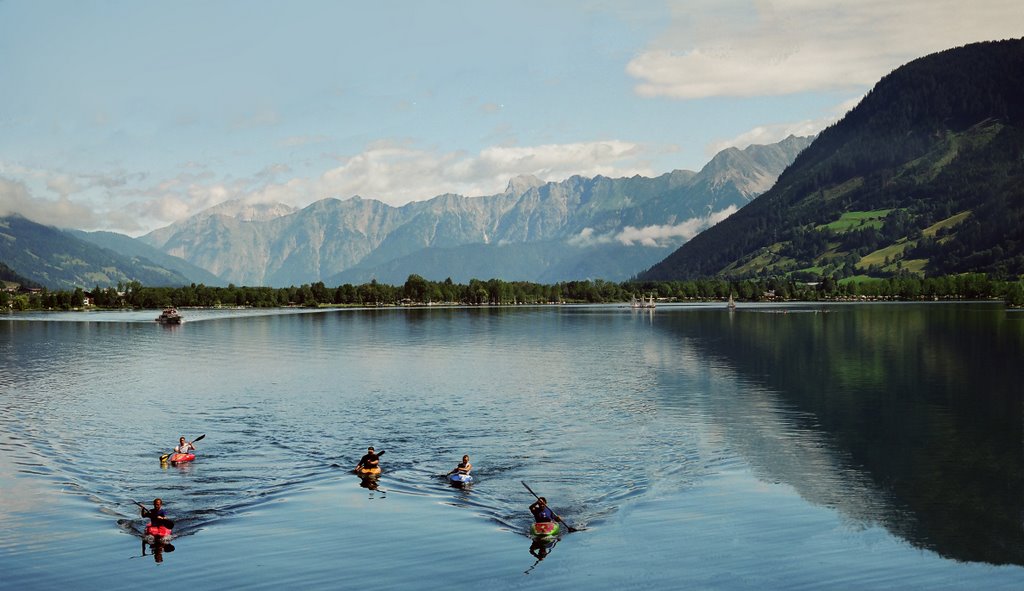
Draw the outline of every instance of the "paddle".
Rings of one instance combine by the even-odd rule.
[[[563,519],[556,514],[555,515],[556,520],[561,523],[566,527],[569,532],[573,532],[580,531],[566,523]],[[523,481],[521,481],[524,487],[535,497],[540,501],[540,497]]]
[[[169,529],[174,529],[174,522],[166,517],[158,517],[159,522]],[[151,509],[133,499],[131,499],[133,503],[137,505],[145,511],[147,512],[151,511]]]
[[[160,458],[160,462],[166,462],[167,460],[174,452],[169,453],[161,455]],[[194,443],[201,440],[206,436],[203,434],[188,443]]]

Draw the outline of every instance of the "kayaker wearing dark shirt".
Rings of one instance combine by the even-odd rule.
[[[373,446],[370,446],[367,453],[361,458],[355,469],[358,470],[362,469],[365,470],[370,470],[375,468],[379,468],[379,456],[385,452],[383,451],[379,454],[375,453]]]
[[[166,519],[166,514],[162,507],[162,499],[156,498],[153,502],[153,509],[147,509],[143,506],[140,505],[141,509],[141,516],[150,518],[151,525],[156,526],[165,526],[169,520]]]
[[[539,497],[537,501],[530,505],[529,509],[534,517],[536,523],[544,523],[557,521],[561,521],[561,518],[548,507],[544,497]]]

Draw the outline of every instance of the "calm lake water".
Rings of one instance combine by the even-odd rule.
[[[186,323],[173,328],[155,324],[156,311],[0,315],[0,589],[135,589],[152,583],[190,589],[305,588],[437,589],[460,585],[496,589],[663,589],[882,588],[1021,589],[1024,583],[1024,314],[1007,313],[1001,305],[936,303],[810,306],[663,306],[652,312],[614,306],[363,310],[283,312],[185,310]],[[580,530],[544,547],[527,538],[531,497],[523,480]],[[171,545],[154,548],[143,541],[136,500],[149,502],[158,495],[177,524]],[[177,441],[204,434],[195,463],[167,467],[158,461]],[[369,444],[386,451],[379,481],[362,481],[350,471]],[[470,453],[477,482],[453,489],[442,475]]]

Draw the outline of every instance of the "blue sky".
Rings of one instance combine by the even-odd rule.
[[[969,42],[1024,36],[1024,11],[1017,0],[909,0],[905,1],[741,0],[497,2],[475,1],[318,2],[0,0],[0,215],[19,213],[44,224],[140,235],[230,199],[304,206],[321,198],[359,196],[399,205],[449,192],[472,196],[503,192],[509,179],[526,173],[553,182],[573,175],[652,176],[678,169],[699,170],[717,150],[815,133],[842,116],[880,77],[913,58]]]

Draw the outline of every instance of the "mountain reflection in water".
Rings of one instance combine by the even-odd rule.
[[[683,371],[706,372],[709,384],[726,373],[746,385],[736,396],[706,396],[706,410],[724,445],[747,460],[764,480],[786,482],[810,502],[835,508],[857,523],[877,523],[914,545],[957,560],[1024,565],[1024,467],[1021,386],[1024,380],[1024,317],[1009,320],[999,305],[896,304],[799,309],[743,308],[733,313],[717,310],[681,315],[663,315],[652,325],[682,340],[695,359]],[[679,360],[673,360],[668,373],[679,371]]]

